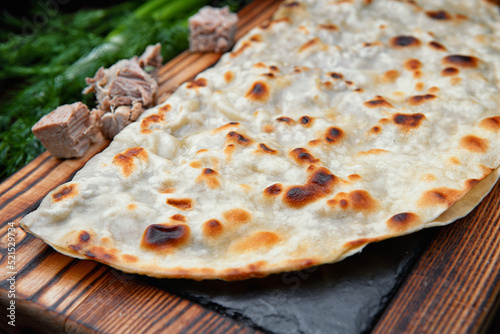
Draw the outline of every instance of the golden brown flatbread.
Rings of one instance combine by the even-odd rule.
[[[500,164],[500,100],[498,79],[500,72],[500,15],[497,7],[485,1],[309,1],[285,1],[272,20],[251,31],[213,67],[179,88],[164,104],[146,111],[137,122],[126,127],[103,153],[98,154],[69,182],[50,193],[35,212],[22,219],[22,226],[65,254],[100,261],[125,271],[160,277],[184,277],[198,279],[244,279],[336,261],[361,250],[366,244],[449,222],[465,213],[454,204],[469,193],[474,205],[494,183],[497,174],[487,178]]]

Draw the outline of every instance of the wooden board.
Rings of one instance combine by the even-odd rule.
[[[20,218],[37,207],[43,197],[56,186],[68,180],[95,154],[108,146],[107,142],[93,148],[81,159],[63,161],[52,158],[48,153],[44,153],[0,185],[0,279],[0,328],[8,332],[20,332],[22,328],[54,333],[65,332],[149,333],[161,331],[172,333],[252,333],[257,331],[214,311],[174,295],[143,280],[129,279],[106,266],[90,261],[77,260],[57,253],[40,240],[26,234],[17,224]],[[401,286],[372,330],[376,333],[420,333],[427,332],[472,333],[484,331],[495,314],[495,303],[500,293],[500,185],[497,184],[492,192],[469,216],[440,230]],[[219,58],[218,54],[192,54],[185,52],[166,64],[160,72],[160,97],[164,98],[181,83],[191,79],[200,71],[214,64]],[[281,1],[275,0],[256,0],[241,11],[237,39],[254,26],[269,18]],[[9,221],[15,224],[16,328],[7,325],[6,308],[10,302],[7,264],[8,260],[8,237]]]

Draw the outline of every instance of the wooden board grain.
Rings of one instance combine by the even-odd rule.
[[[170,293],[132,275],[124,275],[106,266],[90,261],[77,260],[57,253],[39,239],[27,234],[16,225],[16,329],[19,333],[23,328],[52,333],[148,333],[157,332],[180,333],[253,333],[258,331],[211,310]],[[494,307],[500,293],[500,187],[499,184],[471,214],[457,222],[440,230],[399,289],[374,328],[373,333],[482,333],[494,315]],[[0,185],[0,310],[0,328],[8,332],[15,332],[6,322],[6,306],[10,303],[7,264],[8,222],[17,222],[22,216],[36,208],[43,197],[56,186],[68,180],[95,154],[107,146],[106,142],[94,147],[84,158],[63,161],[55,159],[47,153],[42,154],[27,166]],[[183,82],[191,79],[200,71],[214,64],[219,58],[218,54],[193,54],[185,52],[166,64],[160,71],[160,97],[165,98]],[[237,37],[240,37],[254,26],[269,18],[279,4],[279,0],[256,0],[241,11]]]

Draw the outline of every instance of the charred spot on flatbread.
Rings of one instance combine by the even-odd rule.
[[[229,141],[236,143],[242,146],[248,146],[252,144],[253,142],[252,140],[248,138],[241,134],[234,131],[232,131],[227,134],[227,139],[228,137]]]
[[[139,147],[133,147],[135,148],[130,148],[121,153],[117,154],[113,159],[112,163],[120,168],[123,176],[127,177],[131,175],[136,169],[136,160],[147,162],[149,158],[147,152],[143,148]]]
[[[211,189],[215,189],[219,187],[220,186],[220,182],[218,177],[218,173],[213,169],[209,168],[204,168],[196,179],[197,183],[204,183],[207,187]]]
[[[243,224],[247,223],[251,221],[253,216],[250,212],[244,209],[240,208],[235,208],[223,212],[222,215],[225,220],[230,224],[235,225]]]
[[[281,239],[276,233],[268,231],[258,231],[249,236],[239,240],[236,240],[231,246],[231,251],[238,253],[245,253],[259,251],[264,251],[270,248],[279,243]]]
[[[190,237],[190,230],[189,226],[182,224],[174,225],[152,224],[146,228],[141,240],[141,246],[142,248],[158,252],[170,251],[186,244]]]
[[[432,94],[426,94],[424,95],[419,95],[411,96],[407,101],[410,106],[415,106],[420,105],[429,101],[436,99],[436,96]]]
[[[429,41],[429,45],[433,50],[440,51],[447,51],[446,47],[439,43],[435,41],[431,41],[430,43]]]
[[[265,82],[261,81],[256,81],[247,92],[245,96],[247,98],[254,101],[261,102],[265,102],[269,99],[270,95],[270,89],[269,85]]]
[[[394,48],[406,48],[417,47],[421,45],[420,41],[416,38],[412,36],[406,35],[400,35],[402,36],[397,36],[390,39],[389,41],[389,45]]]
[[[420,219],[418,215],[414,213],[410,212],[404,212],[395,215],[390,218],[386,223],[389,229],[390,230],[396,232],[403,232],[410,229],[418,223]]]
[[[319,162],[319,159],[315,158],[307,149],[303,148],[295,148],[290,152],[290,156],[294,159],[294,161],[300,165],[301,165],[308,164],[306,165],[313,164]]]
[[[198,79],[191,81],[186,84],[186,88],[189,89],[197,89],[208,86],[207,85],[207,80],[204,78],[198,78]]]
[[[444,76],[454,76],[459,74],[460,72],[457,68],[453,67],[447,67],[441,71],[441,75]]]
[[[487,151],[489,147],[489,143],[487,139],[481,138],[477,136],[473,135],[468,135],[461,138],[460,143],[460,147],[471,152],[478,153],[483,153]]]
[[[415,71],[420,69],[423,65],[418,59],[412,59],[409,59],[404,62],[404,68],[409,71]]]
[[[437,10],[433,11],[427,11],[426,14],[429,17],[436,20],[450,20],[453,18],[451,14],[450,14],[444,10]]]
[[[226,83],[229,83],[233,81],[234,76],[234,72],[233,72],[229,70],[224,73],[224,79]]]
[[[279,195],[280,195],[283,190],[283,188],[282,184],[278,183],[276,183],[272,185],[266,188],[265,187],[264,194],[265,196],[270,197],[275,197]]]
[[[203,235],[208,238],[215,238],[221,235],[224,231],[224,230],[223,226],[221,222],[215,219],[210,219],[203,224]]]
[[[312,124],[315,118],[307,116],[302,116],[299,121],[303,126],[310,127]]]
[[[294,120],[289,117],[288,117],[282,116],[284,117],[279,117],[275,120],[282,123],[294,124],[295,122]]]
[[[481,127],[490,131],[498,132],[496,131],[500,130],[500,116],[492,116],[494,117],[489,117],[482,120],[481,119],[480,125]]]
[[[193,200],[189,198],[169,198],[166,200],[166,204],[167,204],[178,209],[185,211],[185,210],[189,210],[193,208]]]
[[[393,105],[388,102],[381,96],[376,96],[374,99],[364,102],[364,106],[368,107],[369,108],[377,108],[381,107],[388,108],[394,108]]]
[[[289,187],[283,197],[284,202],[291,207],[300,208],[316,201],[321,198],[325,197],[331,193],[336,183],[336,178],[327,168],[320,168],[310,176],[305,185],[301,185]]]
[[[77,238],[76,237],[76,242],[73,243],[68,246],[68,248],[76,252],[81,252],[83,248],[87,248],[90,244],[92,237],[90,233],[84,230],[80,231]]]
[[[338,144],[345,136],[345,134],[343,130],[338,127],[330,127],[326,132],[324,136],[324,139],[327,144]]]
[[[473,56],[463,55],[451,55],[444,58],[443,57],[442,63],[445,65],[449,66],[453,66],[463,68],[477,68],[479,64],[479,59]]]
[[[92,246],[91,248],[84,253],[87,258],[98,260],[107,263],[112,263],[117,261],[117,250],[115,249],[108,249],[104,247],[100,246]]]
[[[278,151],[271,148],[265,144],[264,143],[260,143],[258,146],[258,148],[256,151],[257,153],[268,154],[275,155],[279,152]]]
[[[365,190],[355,190],[348,193],[343,192],[337,193],[333,199],[327,201],[327,204],[332,207],[336,207],[345,210],[349,209],[358,212],[370,212],[374,210],[379,206],[379,202],[371,196],[369,192]]]
[[[75,197],[78,193],[78,186],[75,184],[70,183],[65,185],[64,185],[57,189],[57,191],[52,194],[52,198],[53,202],[58,202],[66,200]]]
[[[463,195],[463,191],[449,188],[445,187],[442,187],[430,190],[423,193],[423,194],[418,201],[418,204],[423,207],[436,206],[450,206],[454,203]]]
[[[398,113],[393,116],[393,122],[398,126],[405,130],[410,130],[416,128],[418,128],[421,124],[425,117],[426,116],[421,113],[409,114],[404,114]]]
[[[176,214],[170,217],[170,218],[175,221],[184,222],[188,221],[187,220],[186,216],[185,216],[181,214]]]

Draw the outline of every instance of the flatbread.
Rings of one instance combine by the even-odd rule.
[[[466,212],[458,210],[442,216],[455,203],[468,203],[468,209],[478,202],[499,175],[480,183],[500,165],[500,100],[498,79],[500,72],[500,15],[497,7],[485,1],[311,1],[284,2],[272,20],[249,32],[214,66],[179,88],[164,104],[146,111],[139,120],[119,133],[108,148],[89,161],[73,180],[49,193],[38,209],[20,221],[23,227],[67,255],[98,260],[125,271],[159,277],[182,277],[198,279],[241,279],[337,261],[360,251],[366,244],[436,225],[448,223]],[[468,193],[475,198],[470,202],[457,202]]]
[[[425,227],[443,226],[451,223],[469,214],[489,193],[495,185],[500,177],[500,169],[497,168],[483,180],[469,191],[469,192],[438,217],[431,222],[427,223]]]

